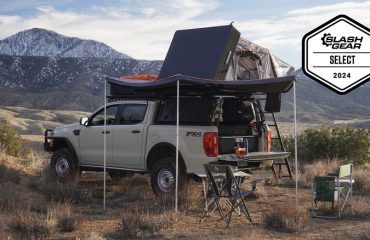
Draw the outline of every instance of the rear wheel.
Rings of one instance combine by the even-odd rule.
[[[173,158],[162,158],[156,163],[154,165],[151,171],[151,183],[152,189],[156,196],[161,197],[167,194],[173,193],[175,191],[176,179],[176,173],[175,162]],[[184,179],[180,175],[184,175],[182,171],[179,169],[179,180],[180,180]],[[181,182],[179,181],[179,186],[182,186]]]
[[[60,148],[55,151],[52,156],[51,161],[51,171],[52,175],[56,177],[58,181],[63,182],[68,182],[75,181],[77,178],[79,172],[76,159],[70,151],[69,149],[65,148]]]

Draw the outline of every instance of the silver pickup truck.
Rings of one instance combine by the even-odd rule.
[[[129,100],[112,102],[108,103],[107,108],[106,130],[104,130],[104,107],[100,108],[88,117],[81,118],[80,123],[62,126],[45,131],[45,150],[53,153],[51,159],[51,172],[61,181],[73,180],[82,171],[103,171],[103,135],[106,134],[106,168],[111,178],[118,178],[133,172],[138,173],[150,173],[152,188],[156,195],[170,192],[174,189],[175,177],[176,127],[176,102],[174,97],[162,100]],[[248,154],[255,152],[266,153],[270,152],[271,138],[270,130],[264,121],[264,116],[259,103],[252,97],[247,98],[225,97],[212,98],[198,97],[185,97],[180,99],[179,158],[180,183],[182,177],[198,175],[203,172],[203,164],[215,161],[229,161],[241,167],[248,167],[248,161],[232,161],[235,157],[235,139],[247,143]]]

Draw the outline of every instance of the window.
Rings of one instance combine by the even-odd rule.
[[[147,107],[147,105],[141,104],[126,104],[124,107],[124,108],[119,120],[119,124],[126,125],[130,125],[139,123],[143,121],[144,119]]]
[[[119,105],[114,105],[112,106],[108,106],[107,109],[107,125],[111,125],[115,123],[115,117],[119,107]],[[99,126],[104,125],[104,108],[102,109],[92,117],[91,121],[91,125],[95,126]]]

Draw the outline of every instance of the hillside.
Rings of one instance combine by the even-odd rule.
[[[131,59],[131,57],[115,50],[103,43],[91,40],[85,40],[73,37],[68,37],[57,33],[53,31],[37,28],[26,30],[13,35],[0,41],[0,55],[25,56],[36,56],[59,57],[89,57],[112,58],[118,58]]]
[[[20,106],[29,108],[50,109],[87,110],[91,111],[103,103],[102,97],[104,79],[106,75],[112,76],[116,76],[136,74],[151,74],[159,72],[161,61],[150,61],[129,59],[85,58],[58,58],[42,57],[20,56],[0,56],[0,101],[2,105],[13,106]]]

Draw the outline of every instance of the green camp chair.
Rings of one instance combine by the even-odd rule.
[[[312,189],[313,196],[312,201],[312,212],[314,217],[329,218],[342,218],[342,213],[345,207],[349,202],[349,198],[352,198],[352,186],[353,182],[352,175],[353,164],[348,164],[340,167],[336,173],[331,173],[327,176],[316,176],[314,179]],[[337,214],[333,216],[319,215],[317,212],[320,202],[332,202],[332,209],[334,209],[334,203],[337,202],[338,210]]]

